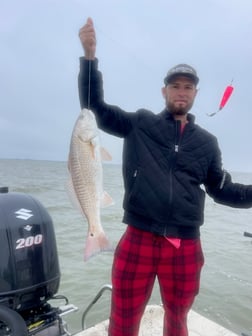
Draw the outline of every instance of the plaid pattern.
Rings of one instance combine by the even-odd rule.
[[[204,262],[200,239],[186,240],[181,240],[181,246],[177,249],[168,241],[163,237],[128,226],[116,249],[115,254],[112,272],[112,297],[110,321],[108,335],[111,336],[138,336],[140,321],[151,294],[156,277],[159,282],[161,295],[164,307],[165,314],[164,321],[164,336],[187,336],[187,315],[199,290],[200,272]]]

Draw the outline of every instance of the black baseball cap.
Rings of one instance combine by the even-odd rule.
[[[165,85],[166,85],[172,82],[173,79],[178,76],[185,76],[193,80],[196,86],[197,85],[199,81],[196,70],[191,66],[186,64],[178,64],[169,70],[164,80]]]

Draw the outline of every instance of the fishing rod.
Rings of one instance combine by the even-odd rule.
[[[217,111],[210,114],[206,114],[210,117],[214,116],[215,115],[220,111],[223,109],[230,97],[234,89],[233,85],[232,87],[233,80],[233,78],[231,82],[226,88],[221,99],[218,110]]]
[[[252,233],[246,232],[245,230],[244,235],[246,237],[252,238]]]
[[[245,231],[243,235],[245,236],[243,237],[247,237],[252,238],[252,233]],[[241,336],[251,336],[249,334],[245,333],[244,334],[242,331]]]

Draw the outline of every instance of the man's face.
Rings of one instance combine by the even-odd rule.
[[[194,99],[197,93],[196,87],[194,83],[190,78],[183,76],[179,76],[174,78],[174,80],[165,87],[161,89],[166,102],[166,106],[169,112],[176,116],[181,116],[186,115],[193,105]]]

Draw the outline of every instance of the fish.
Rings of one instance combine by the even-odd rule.
[[[73,129],[70,144],[68,159],[68,169],[69,173],[68,186],[68,194],[74,206],[77,207],[87,221],[88,225],[87,235],[84,250],[84,262],[94,255],[102,251],[114,250],[105,233],[101,223],[101,208],[115,204],[112,198],[107,192],[103,190],[103,178],[102,159],[107,161],[112,159],[111,155],[100,145],[99,131],[94,113],[89,109],[84,108],[80,112]]]

